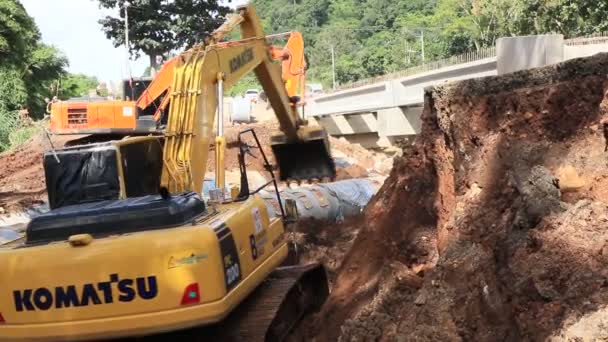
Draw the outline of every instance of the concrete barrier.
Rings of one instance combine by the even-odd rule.
[[[542,35],[500,38],[496,42],[497,50],[497,74],[501,75],[507,73],[534,68],[541,67],[563,61],[564,49],[564,40],[563,35],[551,34],[553,35]]]
[[[362,113],[375,111],[382,109],[403,106],[414,106],[423,103],[423,91],[425,87],[448,81],[464,79],[474,77],[481,77],[496,74],[496,58],[488,58],[481,60],[442,68],[415,75],[382,82],[366,86],[344,90],[329,94],[318,96],[312,99],[307,107],[308,115],[315,117],[327,115]]]
[[[608,52],[608,37],[588,38],[564,41],[562,35],[535,36],[502,38],[497,41],[496,56],[444,67],[408,76],[382,80],[377,82],[318,96],[309,101],[307,107],[307,116],[326,128],[330,135],[344,137],[350,141],[360,143],[367,147],[385,146],[394,140],[420,133],[420,115],[422,108],[424,88],[452,81],[489,76],[553,64],[569,59],[589,56],[599,52]]]

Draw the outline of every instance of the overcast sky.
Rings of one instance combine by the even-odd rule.
[[[113,11],[99,9],[98,4],[95,0],[21,0],[29,15],[34,18],[42,34],[43,41],[59,48],[69,59],[69,71],[73,73],[82,73],[96,76],[99,80],[110,81],[117,81],[127,77],[124,47],[114,48],[112,42],[105,37],[98,20]],[[141,76],[148,63],[148,56],[143,56],[137,61],[132,61],[131,66],[133,76]],[[230,3],[231,7],[236,3],[244,3],[246,0],[237,0]]]

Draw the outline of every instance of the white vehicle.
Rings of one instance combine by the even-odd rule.
[[[259,91],[256,89],[249,89],[245,91],[244,98],[249,100],[249,101],[253,103],[257,103],[259,99]]]
[[[315,96],[323,94],[323,87],[321,84],[317,83],[310,83],[306,85],[306,97],[315,97]]]

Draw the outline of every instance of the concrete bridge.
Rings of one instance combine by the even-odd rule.
[[[475,54],[468,54],[436,62],[420,67],[353,84],[344,89],[316,97],[307,104],[306,117],[315,120],[327,129],[329,134],[335,136],[342,136],[353,142],[357,142],[367,147],[390,146],[395,140],[408,138],[420,132],[420,116],[422,109],[424,88],[452,81],[495,75],[557,63],[571,58],[589,56],[599,52],[608,52],[608,37],[584,38],[565,41],[561,35],[545,35],[541,36],[516,37],[499,39],[496,49],[488,49]]]

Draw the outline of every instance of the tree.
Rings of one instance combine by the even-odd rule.
[[[69,98],[86,96],[90,91],[96,89],[98,82],[97,78],[95,77],[82,74],[69,74],[60,81],[59,90],[59,98],[63,100],[69,99]]]
[[[552,33],[560,33],[570,37],[608,31],[608,0],[330,0],[253,0],[263,21],[266,33],[274,33],[297,30],[303,33],[309,60],[308,79],[331,86],[332,79],[331,48],[335,50],[335,70],[338,83],[350,82],[421,64],[423,33],[425,61],[431,61],[494,46],[497,38],[508,36]]]
[[[31,49],[36,45],[41,37],[33,19],[27,13],[24,8],[18,1],[10,0],[2,0],[0,3],[0,65],[15,64],[22,64]]]
[[[0,0],[0,66],[0,115],[9,111],[13,111],[23,108],[27,108],[32,116],[40,117],[44,114],[45,104],[44,99],[52,94],[52,85],[60,77],[65,74],[65,68],[67,64],[67,60],[56,48],[42,43],[40,34],[34,20],[27,13],[22,5],[17,0]]]
[[[564,0],[560,1],[550,0],[518,0],[521,2],[522,12],[526,14],[517,20],[517,24],[520,29],[518,33],[528,32],[533,34],[550,33],[559,33],[564,35],[568,38],[578,36],[608,31],[608,3],[604,0]]]
[[[20,119],[17,110],[27,109],[31,117],[42,117],[45,109],[45,97],[50,97],[53,92],[53,84],[64,74],[67,61],[65,57],[55,48],[42,43],[39,31],[32,17],[29,16],[18,0],[0,0],[0,151],[7,149],[13,141],[10,136],[19,131]]]
[[[24,78],[28,92],[27,108],[32,116],[37,117],[43,117],[46,107],[46,98],[50,98],[57,94],[57,81],[66,74],[65,68],[68,64],[67,58],[58,50],[55,47],[39,43],[28,59],[27,66],[24,72]]]
[[[137,56],[142,52],[149,57],[150,67],[157,69],[156,57],[163,55],[173,50],[187,48],[199,43],[223,22],[225,15],[229,12],[229,8],[218,4],[218,0],[129,0],[130,4],[127,9],[129,18],[129,45],[131,54]],[[126,44],[125,39],[124,11],[126,0],[98,0],[101,7],[111,9],[117,9],[119,13],[118,17],[112,16],[107,16],[99,21],[108,39],[111,39],[116,47]]]

